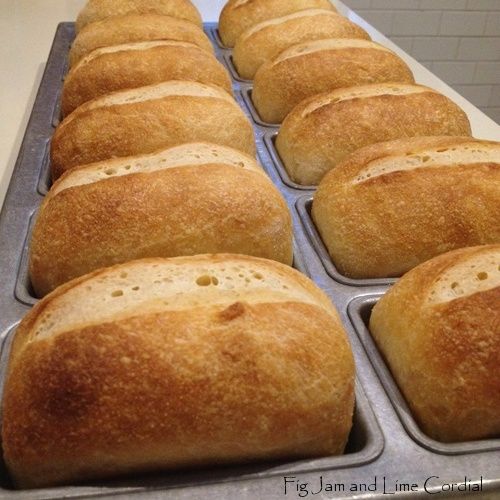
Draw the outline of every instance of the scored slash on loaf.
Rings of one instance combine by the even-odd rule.
[[[77,35],[70,49],[69,57],[70,67],[74,66],[77,62],[96,49],[129,43],[162,40],[171,40],[192,43],[213,54],[213,48],[208,38],[200,27],[188,21],[170,16],[155,14],[127,14],[108,18],[86,25]]]

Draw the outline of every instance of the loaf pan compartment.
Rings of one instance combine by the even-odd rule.
[[[38,193],[44,196],[48,193],[52,184],[50,166],[50,139],[47,139],[45,146],[45,150],[43,156],[40,166],[40,170],[39,177],[37,185],[37,189]]]
[[[52,116],[51,123],[52,127],[56,128],[62,120],[61,101],[63,84],[66,77],[66,75],[69,70],[69,61],[68,56],[71,43],[69,43],[67,48],[67,52],[63,56],[63,64],[61,68],[60,83],[57,87],[57,91],[54,95],[55,99],[55,103]],[[73,34],[72,38],[75,36]]]
[[[243,84],[240,92],[244,102],[249,111],[254,122],[259,125],[264,127],[279,128],[280,124],[276,123],[269,123],[262,120],[258,112],[253,103],[252,98],[252,86],[247,84]]]
[[[227,52],[223,54],[223,61],[226,66],[227,67],[232,79],[241,82],[249,84],[253,83],[252,82],[252,80],[245,79],[240,76],[238,72],[234,63],[232,52]]]
[[[221,466],[217,468],[206,468],[198,470],[172,471],[145,474],[79,484],[35,490],[18,490],[14,488],[3,461],[0,462],[0,499],[29,498],[32,492],[34,498],[59,498],[91,496],[98,496],[109,497],[109,495],[130,493],[131,488],[137,492],[145,492],[154,489],[161,495],[158,490],[165,490],[178,487],[199,487],[208,484],[234,482],[244,480],[256,480],[279,476],[301,474],[309,472],[332,471],[349,467],[357,467],[376,459],[383,450],[383,441],[378,439],[369,441],[362,451],[353,452],[348,448],[343,456],[321,458],[310,460],[300,460],[289,462],[258,462],[254,464],[227,466]],[[358,428],[358,411],[355,416],[355,422],[348,445],[363,435],[357,436]]]
[[[231,50],[231,48],[224,45],[220,36],[218,28],[218,23],[204,23],[204,30],[207,34],[215,43],[218,49],[229,50],[227,51]]]
[[[146,488],[154,485],[166,488],[187,484],[193,486],[208,482],[230,481],[251,478],[255,479],[282,474],[360,466],[377,458],[383,450],[383,437],[374,415],[360,386],[356,386],[356,405],[352,428],[344,455],[336,457],[328,457],[311,460],[300,460],[289,462],[256,463],[251,465],[222,467],[212,470],[206,469],[196,473],[188,471],[180,474],[164,473],[160,478],[158,474],[115,480],[111,484],[117,488],[134,486]],[[25,304],[32,305],[37,302],[29,278],[28,270],[29,252],[29,244],[37,213],[35,210],[30,217],[29,227],[24,243],[16,283],[16,298]],[[15,333],[16,324],[4,337],[1,355],[3,361],[0,367],[0,388],[3,388],[4,378],[8,357],[10,344]],[[293,245],[293,267],[304,273],[304,257],[294,240]],[[2,496],[1,488],[11,489],[12,485],[6,472],[4,464],[0,462],[0,500]],[[57,497],[65,495],[67,490],[58,488],[50,491]],[[108,488],[109,481],[94,485],[99,488]],[[80,487],[70,487],[72,493],[79,494]]]
[[[296,209],[312,247],[320,259],[327,273],[336,281],[347,285],[360,287],[363,286],[390,285],[396,282],[396,278],[355,279],[350,278],[340,273],[333,262],[323,241],[315,225],[311,215],[312,201],[313,199],[311,195],[303,195],[296,200]]]
[[[292,248],[293,256],[292,267],[294,268],[303,274],[308,275],[307,267],[305,263],[305,258],[298,245],[294,237],[293,239]]]
[[[354,298],[348,305],[348,316],[370,359],[382,383],[387,394],[405,429],[412,439],[425,448],[436,453],[448,455],[456,455],[500,450],[500,439],[488,439],[455,443],[446,443],[435,440],[426,435],[420,428],[414,418],[408,405],[380,351],[369,330],[369,322],[372,310],[375,305],[382,295],[378,294]]]
[[[61,105],[60,98],[59,98],[56,105],[54,109],[53,117],[51,122],[53,127],[57,127],[62,120],[61,111]]]
[[[59,498],[89,494],[89,486],[93,490],[91,494],[97,496],[130,492],[129,488],[133,488],[137,491],[144,491],[152,489],[166,489],[182,486],[199,486],[204,484],[263,478],[316,471],[340,469],[350,467],[357,467],[375,460],[383,452],[384,442],[381,431],[360,384],[356,380],[356,404],[352,428],[344,455],[332,457],[287,461],[258,462],[244,465],[230,465],[196,470],[168,471],[92,482],[76,486],[60,487],[35,490],[15,490],[7,472],[4,462],[0,459],[0,499],[22,497],[29,498],[32,493],[34,498],[40,498],[40,493],[44,493],[43,498]],[[18,323],[6,331],[1,339],[0,392],[2,397],[10,348]]]
[[[28,230],[22,247],[18,270],[16,278],[14,293],[17,300],[26,305],[34,305],[38,300],[35,295],[29,276],[29,247],[32,233],[35,222],[37,216],[38,210],[35,210],[30,216],[29,221]]]
[[[54,109],[51,122],[52,126],[52,127],[56,128],[62,120],[61,103],[61,96],[62,92],[60,91],[59,90],[57,97],[56,103]],[[63,72],[62,83],[64,79],[66,72],[66,68]]]
[[[277,131],[266,131],[263,136],[263,141],[272,163],[279,174],[284,184],[290,187],[298,190],[307,191],[315,190],[318,186],[310,185],[302,185],[295,182],[291,179],[280,157],[275,144],[278,133]]]

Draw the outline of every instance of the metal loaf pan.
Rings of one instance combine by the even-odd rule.
[[[259,160],[288,203],[294,221],[294,266],[306,274],[325,290],[337,307],[349,334],[357,365],[356,408],[353,427],[345,454],[341,456],[298,461],[263,463],[178,472],[167,472],[80,485],[25,491],[13,490],[5,466],[0,463],[0,498],[46,498],[97,497],[113,495],[172,498],[277,498],[284,498],[284,476],[293,477],[295,488],[289,489],[286,496],[298,498],[299,484],[318,482],[320,475],[337,484],[377,483],[377,491],[365,491],[362,498],[385,498],[381,480],[385,477],[394,490],[395,480],[418,482],[419,488],[410,495],[416,498],[427,497],[422,485],[429,476],[439,476],[442,482],[462,482],[465,473],[472,481],[483,477],[483,497],[500,494],[500,476],[496,462],[500,457],[497,441],[459,444],[454,451],[445,451],[419,431],[367,331],[366,322],[375,300],[383,294],[394,280],[350,280],[338,273],[323,246],[310,217],[310,204],[314,187],[294,184],[288,176],[274,147],[278,126],[260,121],[251,101],[251,82],[239,79],[232,64],[231,51],[221,44],[216,24],[205,24],[205,30],[214,44],[216,55],[227,67],[232,77],[235,97],[253,123]],[[59,100],[63,79],[67,66],[67,53],[74,36],[74,23],[61,23],[58,28],[0,217],[0,273],[3,283],[0,298],[0,390],[3,385],[11,340],[18,322],[36,301],[29,282],[27,267],[30,235],[37,209],[50,186],[49,165],[49,141],[60,115]],[[359,494],[348,490],[335,492],[334,498],[359,498]]]
[[[320,259],[327,273],[335,280],[341,283],[352,286],[359,286],[390,285],[396,282],[395,278],[379,278],[356,279],[350,278],[342,274],[337,268],[331,258],[311,215],[311,211],[313,198],[309,195],[303,195],[297,199],[295,207],[298,213],[304,229],[314,250]]]
[[[3,390],[11,342],[20,319],[37,300],[29,280],[28,269],[28,253],[31,234],[39,205],[50,188],[50,138],[59,121],[60,112],[59,101],[63,79],[67,66],[67,52],[74,35],[73,23],[61,23],[58,28],[17,162],[1,217],[0,232],[2,239],[2,269],[7,272],[7,286],[1,302],[2,312],[7,312],[14,303],[21,305],[8,321],[2,313],[1,335],[0,389]],[[169,473],[99,482],[91,485],[24,491],[14,490],[4,464],[0,465],[0,498],[12,498],[19,496],[26,498],[37,498],[116,494],[133,491],[144,492],[159,489],[169,489],[181,486],[196,486],[212,482],[221,483],[317,471],[360,465],[374,460],[384,448],[382,435],[370,406],[359,383],[357,383],[354,423],[345,454],[341,456],[304,460],[235,466],[197,472]],[[296,242],[294,248],[294,267],[305,270],[304,258]]]

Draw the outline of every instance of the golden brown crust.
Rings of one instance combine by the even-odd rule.
[[[497,260],[497,274],[500,263],[500,245],[461,249],[447,253],[424,263],[406,274],[375,306],[370,321],[370,329],[411,409],[414,416],[424,432],[433,438],[444,442],[463,441],[500,436],[500,386],[497,374],[500,361],[500,338],[498,334],[500,322],[500,288],[498,284],[492,288],[444,302],[437,303],[428,300],[429,293],[443,274],[461,261],[481,259],[488,254]],[[482,266],[470,269],[470,279],[474,280]]]
[[[151,86],[129,91],[117,92],[89,102],[79,107],[58,126],[54,134],[51,145],[51,166],[53,179],[57,178],[65,171],[73,167],[111,158],[151,152],[178,144],[197,141],[205,141],[232,147],[254,156],[255,150],[253,131],[250,123],[238,105],[223,91],[210,86],[191,82],[167,82],[158,86]],[[155,98],[132,102],[124,102],[120,104],[108,104],[110,97],[118,96],[141,95],[157,88],[168,88],[175,85],[198,89],[214,89],[213,95],[190,95],[190,91],[186,91],[185,95],[170,95],[160,98]]]
[[[65,117],[83,103],[111,92],[154,84],[169,80],[185,80],[215,85],[225,89],[228,93],[232,92],[231,80],[223,65],[213,56],[190,42],[163,41],[140,42],[97,49],[91,53],[70,70],[65,79],[62,94],[62,112]]]
[[[79,14],[76,21],[76,31],[79,32],[88,24],[115,16],[130,14],[150,14],[165,15],[186,20],[195,24],[201,27],[202,23],[201,16],[190,0],[88,0],[86,4]]]
[[[88,184],[115,177],[137,173],[146,173],[168,168],[219,163],[256,172],[265,175],[261,166],[256,162],[255,158],[235,149],[207,142],[196,142],[183,144],[151,153],[128,157],[122,157],[89,164],[85,166],[77,167],[62,175],[51,187],[44,200],[49,199],[67,188]]]
[[[170,16],[154,14],[128,14],[105,19],[87,25],[78,33],[71,47],[69,55],[70,67],[74,66],[77,62],[95,49],[134,42],[160,40],[173,40],[192,43],[212,54],[213,50],[210,40],[199,27],[188,21]]]
[[[260,116],[264,121],[272,123],[281,123],[290,111],[303,100],[317,94],[341,88],[374,83],[386,83],[391,82],[414,83],[413,76],[406,63],[395,54],[376,43],[363,40],[339,39],[328,39],[294,45],[283,52],[275,60],[262,64],[255,75],[252,99]],[[313,51],[308,50],[315,47],[318,49]],[[342,46],[350,43],[354,46]],[[289,58],[287,54],[294,52]]]
[[[35,226],[31,243],[30,262],[31,281],[38,296],[44,295],[62,283],[98,268],[142,257],[171,257],[194,254],[227,252],[247,254],[271,259],[292,265],[292,232],[290,216],[285,201],[266,175],[220,163],[202,165],[177,167],[142,174],[137,173],[70,188],[59,193],[43,204]]]
[[[242,301],[222,306],[208,303],[183,310],[144,314],[76,329],[19,344],[12,354],[3,403],[3,441],[5,457],[10,471],[18,486],[29,487],[72,482],[129,472],[261,459],[317,456],[342,453],[352,423],[354,366],[346,335],[332,306],[328,310],[311,303],[265,301],[249,304]],[[316,293],[323,295],[311,282],[292,269],[272,262],[240,256],[235,258],[263,272],[268,265],[307,284]],[[42,300],[21,324],[18,334],[26,337],[35,315],[75,285],[71,283]],[[228,256],[201,256],[192,260],[225,260]],[[86,286],[93,285],[87,277],[74,282]],[[109,271],[93,273],[94,280]],[[87,298],[93,301],[99,298],[87,293]],[[189,266],[189,258],[178,261]],[[162,259],[151,259],[151,266]]]
[[[207,254],[166,259],[156,258],[145,258],[97,270],[63,284],[36,303],[23,319],[16,331],[10,350],[10,359],[16,359],[25,346],[38,338],[120,319],[130,318],[140,314],[149,314],[173,310],[186,310],[201,304],[227,306],[235,302],[260,303],[295,302],[313,304],[338,319],[338,315],[328,296],[303,274],[288,266],[275,261],[239,254]],[[210,277],[209,286],[199,286],[199,276]],[[113,294],[119,288],[124,294]],[[8,363],[9,374],[13,363]]]
[[[253,79],[257,70],[262,64],[275,58],[284,50],[291,46],[302,42],[332,38],[353,38],[370,39],[369,35],[360,27],[344,17],[332,11],[321,9],[308,9],[283,17],[263,22],[243,32],[236,42],[233,52],[233,60],[240,76],[247,79]]]
[[[469,150],[500,152],[500,144],[475,140],[471,138],[423,138],[402,140],[368,147],[357,152],[323,178],[314,197],[312,216],[333,261],[341,273],[354,278],[375,278],[399,276],[420,263],[444,252],[463,247],[500,242],[500,161],[462,161],[454,150],[466,145]],[[363,174],[370,162],[387,159],[393,162],[415,159],[414,169],[399,168],[382,175],[367,176]],[[439,151],[452,155],[452,162],[445,163],[426,161]]]
[[[233,47],[237,39],[244,31],[254,25],[269,19],[280,17],[295,12],[307,9],[318,8],[332,10],[336,10],[332,3],[328,0],[229,0],[225,5],[220,15],[219,22],[219,33],[224,44],[229,47]]]
[[[318,184],[326,173],[334,168],[356,150],[368,145],[405,137],[446,135],[463,136],[471,134],[470,125],[466,114],[447,97],[427,87],[405,85],[377,84],[368,86],[347,88],[315,96],[301,102],[287,117],[281,126],[276,142],[276,146],[287,171],[294,181],[304,185]],[[340,100],[350,90],[376,90],[379,95]],[[388,95],[393,89],[416,92],[403,95]]]

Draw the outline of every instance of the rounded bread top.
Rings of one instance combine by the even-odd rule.
[[[198,143],[186,143],[149,154],[116,158],[73,168],[64,173],[52,186],[45,199],[48,200],[67,189],[94,183],[113,178],[138,173],[148,173],[171,168],[177,168],[210,164],[223,164],[256,172],[262,175],[266,175],[255,159],[236,149],[212,143],[202,142]]]
[[[485,164],[496,165],[500,168],[500,142],[481,140],[465,136],[456,137],[452,136],[432,136],[407,138],[373,144],[359,149],[349,156],[333,170],[326,174],[321,184],[323,188],[330,182],[347,182],[354,185],[365,183],[396,172],[409,172],[418,169],[425,169]]]
[[[270,68],[284,62],[298,57],[302,57],[310,54],[325,51],[352,49],[369,49],[378,50],[391,53],[395,55],[395,53],[381,44],[369,40],[350,38],[331,38],[327,39],[309,41],[294,45],[286,49],[282,52],[270,63]]]
[[[197,45],[191,42],[172,40],[148,40],[150,41],[129,42],[95,49],[79,61],[70,71],[70,73],[82,68],[87,64],[103,55],[119,52],[140,52],[159,47],[166,47],[179,48],[192,49],[197,52],[202,51],[201,53],[206,57],[206,52]]]
[[[243,32],[252,26],[266,20],[279,17],[299,11],[314,8],[318,8],[336,11],[333,4],[328,0],[229,0],[222,9],[219,21],[219,31],[223,42],[228,46],[234,46],[237,39]]]
[[[215,86],[192,81],[176,80],[171,80],[162,83],[131,89],[113,92],[104,96],[96,98],[81,105],[65,118],[58,127],[58,131],[75,118],[83,113],[100,108],[115,106],[132,104],[152,100],[157,100],[172,96],[187,96],[212,98],[225,100],[240,109],[232,97],[222,88]]]
[[[258,303],[291,302],[301,302],[318,306],[336,317],[337,313],[326,295],[302,274],[290,267],[273,261],[247,256],[227,254],[219,254],[165,259],[158,258],[138,260],[100,270],[74,280],[60,287],[40,301],[28,314],[23,322],[28,328],[28,340],[33,341],[75,329],[135,316],[177,310],[184,310],[199,306],[223,305],[228,306],[236,302]]]
[[[332,10],[315,8],[317,9],[308,9],[295,12],[280,17],[269,19],[254,25],[242,33],[238,39],[238,43],[242,43],[256,33],[263,31],[270,27],[273,27],[285,24],[289,21],[320,16],[331,16],[333,19],[346,20],[343,16]]]
[[[76,25],[76,31],[79,32],[82,28],[91,23],[115,16],[127,14],[161,14],[184,19],[200,26],[202,25],[202,19],[196,7],[192,4],[190,0],[88,0],[86,4],[77,16]]]
[[[162,40],[172,40],[190,42],[213,54],[213,47],[210,41],[200,27],[186,20],[166,15],[156,14],[125,14],[108,18],[88,24],[79,32],[72,44],[69,55],[71,68],[87,54],[98,48],[132,42]]]

